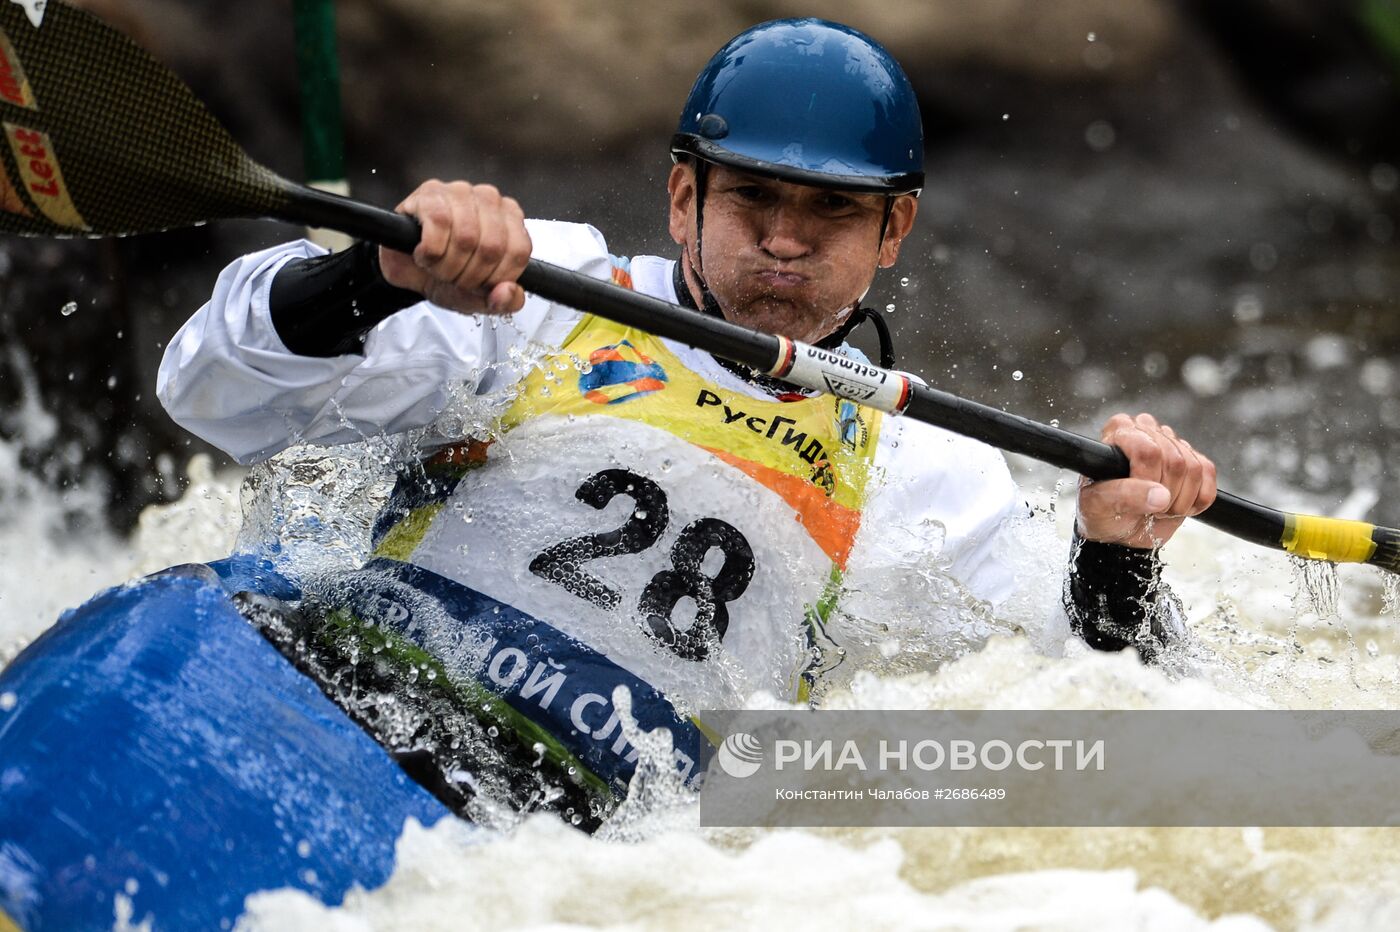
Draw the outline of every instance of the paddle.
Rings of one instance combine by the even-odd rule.
[[[289,182],[251,160],[179,79],[121,34],[90,15],[54,0],[0,1],[0,113],[6,143],[0,149],[0,231],[43,236],[114,236],[163,230],[223,218],[268,218],[335,229],[407,252],[418,242],[418,225],[410,218]],[[908,377],[783,338],[734,325],[561,268],[532,260],[519,282],[539,296],[708,351],[800,385],[920,420],[1099,480],[1128,475],[1125,455],[1106,444],[913,383]],[[1400,531],[1360,522],[1284,513],[1223,492],[1200,520],[1239,537],[1309,559],[1365,563],[1400,573]]]

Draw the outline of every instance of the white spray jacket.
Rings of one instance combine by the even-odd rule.
[[[222,271],[211,298],[171,339],[160,368],[156,392],[176,422],[245,464],[258,462],[295,443],[339,444],[430,425],[442,414],[456,389],[485,394],[504,391],[528,375],[531,350],[558,348],[585,315],[531,295],[519,313],[500,321],[448,311],[424,301],[391,315],[367,335],[363,353],[316,359],[292,354],[279,339],[269,313],[269,293],[275,273],[289,261],[322,254],[320,248],[301,240],[239,258]],[[879,580],[902,580],[890,567],[933,567],[965,597],[997,606],[1014,590],[1015,547],[1008,529],[1027,509],[1000,453],[982,444],[918,422],[887,416],[881,426],[861,522],[846,567],[847,588],[878,600]],[[591,226],[551,221],[528,221],[536,258],[602,278],[610,278],[615,264],[600,233]],[[763,390],[731,374],[707,354],[670,341],[661,341],[685,368],[732,396],[772,400]],[[675,304],[672,260],[639,255],[628,263],[634,289]],[[715,459],[714,471],[729,468]]]

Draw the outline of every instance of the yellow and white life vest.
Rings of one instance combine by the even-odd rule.
[[[382,539],[375,554],[427,569],[547,623],[607,656],[683,708],[728,707],[760,688],[787,700],[804,694],[801,675],[813,664],[810,625],[824,617],[858,530],[880,426],[880,413],[831,396],[764,400],[726,389],[691,370],[656,337],[587,315],[561,345],[528,375],[504,418],[499,442],[452,447],[427,463],[429,476],[455,478],[449,494],[410,511]]]

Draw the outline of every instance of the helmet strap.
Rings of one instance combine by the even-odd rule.
[[[883,246],[891,216],[895,197],[894,195],[886,195],[884,202],[879,239],[877,245],[877,268],[879,260],[879,251]]]
[[[694,273],[699,281],[703,290],[708,294],[708,287],[705,282],[701,267],[703,246],[703,205],[706,192],[709,172],[709,163],[704,159],[693,156],[692,161],[694,168],[694,191],[696,222],[696,255],[695,260],[692,264]]]
[[[879,313],[873,309],[857,303],[856,307],[844,322],[834,331],[816,344],[820,348],[834,350],[840,346],[854,330],[858,326],[866,320],[870,320],[876,329],[880,348],[880,366],[889,370],[895,366],[895,357],[891,333],[887,323]]]
[[[687,251],[686,260],[699,286],[701,295],[701,308],[706,314],[724,320],[723,311],[708,286],[703,269],[703,207],[707,186],[709,171],[709,163],[700,157],[691,157],[694,168],[696,231],[695,255],[692,260]],[[683,276],[678,276],[683,284]]]

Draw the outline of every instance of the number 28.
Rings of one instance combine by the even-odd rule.
[[[707,659],[712,641],[723,639],[729,624],[728,606],[745,592],[756,569],[752,549],[742,533],[721,519],[703,517],[684,526],[670,552],[671,567],[656,574],[645,587],[637,607],[646,620],[645,631],[681,658],[697,661]],[[582,568],[583,563],[611,556],[640,553],[654,545],[667,528],[670,518],[666,494],[655,482],[627,470],[611,469],[593,474],[576,490],[575,497],[599,511],[620,494],[632,499],[636,508],[620,528],[559,541],[534,556],[529,569],[536,575],[603,609],[617,610],[622,597],[614,587]],[[694,622],[684,630],[676,627],[671,617],[680,599],[690,597],[697,607]],[[719,549],[725,559],[713,577],[703,572],[703,562],[712,549]]]

